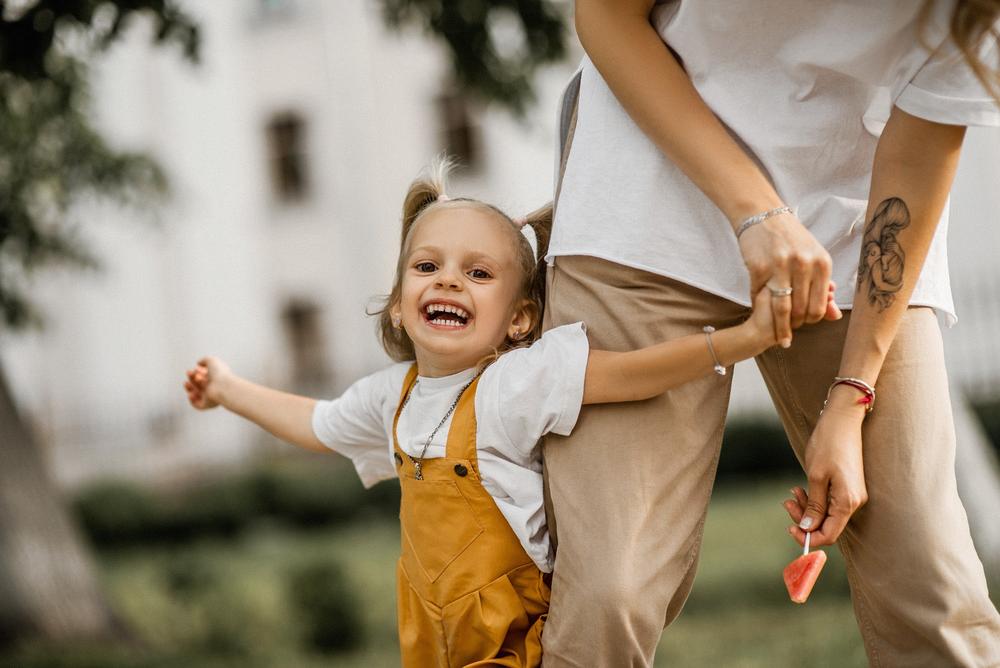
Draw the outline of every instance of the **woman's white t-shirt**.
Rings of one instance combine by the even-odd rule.
[[[580,411],[589,346],[582,322],[552,329],[530,347],[512,350],[491,364],[482,374],[475,397],[477,454],[482,483],[534,562],[545,572],[551,572],[552,558],[543,505],[542,469],[538,441],[547,432],[567,436],[575,424]],[[392,427],[405,376],[412,363],[404,361],[359,380],[337,399],[317,402],[311,422],[317,438],[329,448],[351,459],[365,487],[397,476],[393,458]],[[433,378],[420,376],[396,427],[399,444],[403,452],[418,458],[427,440],[464,385],[474,376],[474,368],[446,377]],[[425,458],[443,457],[452,419],[450,415],[426,450]]]
[[[777,191],[833,257],[837,304],[847,309],[852,304],[875,147],[893,105],[912,115],[940,123],[964,125],[1000,125],[1000,111],[947,37],[952,2],[937,2],[923,38],[933,51],[924,48],[917,33],[921,0],[887,2],[786,0],[735,3],[724,0],[672,0],[656,4],[650,18],[661,37],[678,55],[699,94],[772,179]],[[579,102],[575,132],[560,191],[549,255],[589,255],[663,275],[749,306],[749,279],[730,225],[718,208],[647,138],[626,113],[588,58],[564,97],[563,126],[578,84]],[[948,218],[946,207],[910,303],[933,306],[954,320],[945,246]],[[980,54],[994,70],[999,63],[995,43],[986,43]]]

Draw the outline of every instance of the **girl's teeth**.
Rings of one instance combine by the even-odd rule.
[[[468,313],[461,308],[449,305],[439,304],[431,304],[426,307],[425,311],[429,314],[435,312],[443,312],[455,314],[463,318],[469,318]]]

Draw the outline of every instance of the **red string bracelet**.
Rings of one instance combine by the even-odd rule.
[[[832,389],[838,385],[847,385],[856,389],[863,393],[863,396],[857,400],[856,404],[865,406],[865,414],[871,413],[874,407],[875,396],[875,392],[874,388],[863,380],[851,377],[835,377],[828,390],[827,395],[820,413],[826,408]]]

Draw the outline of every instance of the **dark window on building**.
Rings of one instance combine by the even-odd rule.
[[[288,346],[291,354],[293,383],[300,390],[320,390],[326,388],[330,379],[327,358],[326,341],[323,334],[319,307],[305,300],[292,300],[283,308],[282,317]]]
[[[450,156],[457,158],[464,167],[473,168],[478,167],[480,156],[479,136],[478,127],[473,124],[470,111],[470,105],[466,97],[456,90],[451,90],[443,93],[437,98],[438,111],[442,133],[441,142],[446,153]]]
[[[307,191],[307,177],[305,153],[305,125],[300,117],[292,113],[286,113],[274,117],[267,126],[267,139],[273,189],[276,196],[280,201],[291,202],[303,199]]]

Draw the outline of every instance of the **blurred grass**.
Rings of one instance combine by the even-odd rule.
[[[28,668],[144,668],[313,667],[374,668],[399,665],[395,621],[395,560],[399,549],[397,524],[378,516],[348,524],[303,531],[281,522],[259,523],[236,537],[210,536],[189,544],[101,552],[103,581],[119,612],[139,638],[143,649],[23,647],[14,654],[0,655],[0,664]],[[781,568],[799,552],[784,531],[787,521],[780,503],[792,483],[775,479],[759,482],[730,482],[717,489],[710,508],[701,563],[694,590],[681,617],[666,631],[657,654],[656,666],[697,666],[710,665],[744,667],[797,665],[850,667],[867,665],[854,621],[842,563],[835,550],[808,604],[799,607],[789,602],[781,578]],[[306,564],[322,558],[340,562],[362,603],[361,613],[366,629],[363,650],[328,656],[303,650],[300,624],[287,593],[288,574]]]
[[[789,489],[800,480],[741,481],[717,487],[709,508],[699,569],[694,588],[680,617],[666,630],[657,652],[655,666],[700,666],[709,665],[744,668],[802,665],[813,667],[859,668],[868,665],[854,618],[843,561],[836,549],[824,548],[830,558],[806,605],[791,604],[781,577],[782,568],[801,552],[784,530],[790,522],[780,503],[790,496]]]

